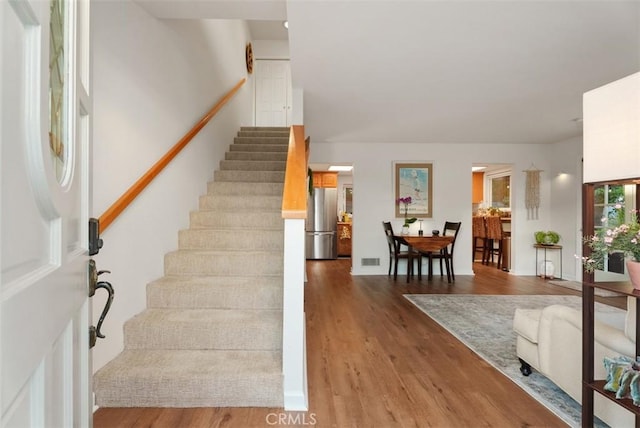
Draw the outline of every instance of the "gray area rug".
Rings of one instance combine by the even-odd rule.
[[[555,304],[560,304],[579,309],[581,308],[581,298],[576,296],[526,295],[517,296],[497,295],[409,295],[404,296],[422,311],[438,323],[477,354],[505,375],[538,401],[571,426],[576,427],[581,426],[581,406],[552,382],[534,370],[527,378],[520,373],[520,364],[516,355],[516,336],[511,326],[516,307],[536,309]],[[597,310],[620,311],[619,309],[596,303]],[[608,427],[602,421],[596,420],[596,427]]]
[[[582,291],[582,283],[573,281],[563,280],[549,280],[549,284],[560,286],[566,288],[572,289],[573,290]],[[594,295],[602,297],[615,297],[622,296],[622,294],[607,290],[596,288],[594,291]]]

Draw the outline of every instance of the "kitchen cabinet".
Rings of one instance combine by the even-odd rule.
[[[338,172],[313,172],[313,187],[326,188],[337,188],[338,180]]]
[[[483,192],[484,190],[484,172],[472,172],[472,204],[478,204],[482,202],[484,198]]]
[[[352,223],[348,222],[337,222],[337,248],[338,256],[346,256],[350,257],[352,248]]]

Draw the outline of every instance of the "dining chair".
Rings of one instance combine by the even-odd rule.
[[[487,224],[486,251],[486,264],[488,264],[490,259],[492,264],[494,261],[494,256],[497,256],[497,268],[502,269],[503,253],[503,235],[502,222],[499,216],[488,216],[486,219]]]
[[[402,242],[402,238],[395,235],[392,226],[390,222],[382,222],[386,237],[389,249],[389,268],[388,275],[391,275],[392,266],[393,264],[394,279],[397,279],[398,261],[401,259],[407,259],[407,282],[413,273],[413,264],[414,258],[418,263],[418,268],[420,271],[421,255],[416,251],[410,251],[408,245],[406,250],[401,248],[404,244]]]
[[[472,221],[472,233],[473,241],[472,258],[472,262],[475,262],[476,258],[476,255],[479,251],[481,254],[481,261],[484,265],[486,261],[487,244],[487,240],[486,223],[484,216],[473,216]]]
[[[448,245],[447,250],[443,249],[436,253],[429,253],[429,263],[431,263],[435,260],[439,260],[441,277],[443,274],[443,261],[445,261],[448,280],[455,280],[455,277],[453,265],[453,257],[456,240],[461,227],[461,222],[452,222],[446,221],[442,231],[442,236],[453,236],[453,241]],[[449,279],[449,272],[451,277]]]

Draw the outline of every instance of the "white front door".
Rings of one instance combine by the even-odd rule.
[[[256,80],[255,84],[256,126],[268,126],[287,127],[291,125],[292,103],[290,68],[290,64],[288,60],[257,60],[255,63],[255,72]]]
[[[89,52],[89,0],[13,0],[0,2],[0,70],[0,209],[0,398],[2,427],[70,427],[91,425],[89,345],[88,256],[88,221],[91,183],[89,170],[91,98],[89,92],[90,63]]]

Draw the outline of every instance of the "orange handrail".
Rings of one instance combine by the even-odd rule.
[[[199,122],[195,125],[158,161],[140,178],[117,200],[99,217],[100,232],[104,231],[128,206],[142,191],[197,134],[217,113],[235,94],[246,81],[244,77],[228,92],[218,101],[214,107],[201,118]]]
[[[286,166],[282,208],[282,218],[289,219],[306,219],[307,213],[307,189],[306,182],[308,174],[307,172],[308,148],[308,138],[305,142],[304,133],[304,126],[300,125],[292,125],[290,133],[289,146]]]

